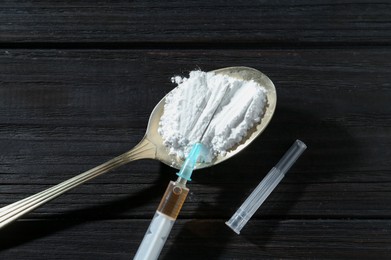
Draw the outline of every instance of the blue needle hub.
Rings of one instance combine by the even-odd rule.
[[[187,181],[191,181],[191,176],[196,164],[199,157],[204,158],[208,155],[210,151],[206,148],[206,146],[199,142],[195,144],[194,144],[189,154],[177,175],[182,178],[186,179]]]

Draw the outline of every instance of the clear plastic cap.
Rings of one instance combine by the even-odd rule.
[[[283,178],[287,172],[300,156],[307,147],[302,141],[296,140],[294,143],[275,166],[269,172],[240,207],[226,224],[235,232],[240,235],[240,231],[245,225],[270,194]]]

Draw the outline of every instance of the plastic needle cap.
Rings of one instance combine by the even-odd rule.
[[[240,207],[226,224],[234,231],[238,234],[240,234],[240,231],[245,225],[270,194],[283,178],[287,172],[307,147],[302,141],[296,140],[294,143],[275,166],[269,172]]]

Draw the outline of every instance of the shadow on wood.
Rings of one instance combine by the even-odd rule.
[[[212,217],[221,219],[220,224],[203,220],[193,220],[186,223],[173,242],[168,243],[171,247],[164,253],[164,259],[171,259],[180,255],[187,256],[191,255],[201,259],[217,259],[222,255],[227,244],[238,244],[239,250],[241,243],[244,249],[258,247],[255,256],[253,250],[246,252],[242,249],[243,257],[257,256],[272,256],[268,251],[267,245],[273,241],[273,232],[279,225],[279,220],[291,218],[310,218],[312,216],[289,213],[300,198],[308,183],[325,182],[332,182],[335,173],[340,173],[352,166],[359,160],[357,153],[349,153],[358,150],[357,144],[344,127],[331,120],[323,120],[312,115],[311,111],[305,113],[281,107],[277,110],[275,117],[265,132],[247,149],[227,162],[209,169],[209,173],[201,172],[194,177],[198,182],[219,187],[220,191],[216,204],[212,205],[202,202],[194,214],[204,216],[200,212],[204,212],[206,216],[212,212],[217,214]],[[272,219],[276,221],[268,221],[267,226],[255,231],[251,229],[251,220],[243,229],[239,237],[224,224],[236,210],[271,168],[275,165],[295,139],[300,139],[306,143],[308,147],[302,156],[292,168],[292,172],[282,181],[292,182],[296,185],[287,185],[281,190],[281,185],[276,188],[276,192],[271,194],[269,198],[274,197],[273,201],[278,198],[274,203],[267,200],[254,216],[254,219]],[[279,203],[279,201],[290,201],[289,205]],[[232,195],[232,183],[237,184]],[[272,252],[273,256],[282,256]]]
[[[101,219],[102,214],[115,215],[114,216],[145,204],[149,203],[153,195],[160,196],[160,192],[167,182],[168,184],[169,176],[161,175],[160,173],[158,178],[154,184],[148,188],[143,190],[135,195],[128,196],[102,204],[95,206],[69,211],[62,214],[51,215],[45,216],[45,219],[41,221],[34,220],[20,220],[10,224],[4,228],[0,230],[0,252],[9,248],[15,247],[17,246],[42,237],[49,236],[58,232],[81,224],[87,222]]]

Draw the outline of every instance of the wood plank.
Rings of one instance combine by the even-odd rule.
[[[235,1],[91,1],[4,0],[0,5],[0,207],[47,188],[109,159],[133,147],[142,138],[150,112],[158,101],[174,87],[170,82],[170,77],[197,68],[208,70],[228,66],[243,65],[257,68],[271,77],[278,89],[278,106],[273,120],[261,137],[238,156],[217,166],[197,172],[189,186],[191,191],[162,252],[161,259],[252,259],[267,258],[388,259],[391,252],[391,137],[391,89],[390,84],[391,2],[355,1],[285,0],[274,2],[262,0],[249,2]],[[0,231],[0,259],[129,259],[134,255],[169,180],[175,179],[175,170],[156,161],[137,161],[91,181],[54,200]],[[224,225],[245,198],[297,137],[302,139],[309,147],[287,176],[252,218],[239,236]]]
[[[224,225],[225,219],[213,220],[190,219],[177,221],[161,254],[161,259],[171,259],[181,257],[188,259],[257,259],[261,257],[274,258],[333,258],[388,259],[391,248],[391,226],[389,220],[251,220],[243,230],[239,236]],[[150,220],[85,221],[81,220],[65,221],[37,221],[24,221],[9,227],[1,232],[0,259],[44,259],[129,259],[134,255]]]
[[[391,216],[391,191],[389,183],[350,183],[288,184],[283,182],[270,196],[255,215],[256,218],[266,219],[275,217],[280,218],[386,218]],[[136,179],[133,183],[115,184],[88,184],[64,195],[41,208],[27,215],[26,219],[53,219],[60,218],[71,219],[78,217],[97,219],[147,218],[153,216],[168,183],[175,176],[172,174],[156,180],[151,184],[138,184]],[[218,183],[206,184],[198,184],[195,179],[189,186],[191,192],[181,212],[181,218],[229,218],[237,209],[257,184],[222,184]],[[33,193],[43,190],[43,186],[25,185],[2,185],[0,205],[6,205]]]
[[[174,1],[121,1],[53,1],[44,0],[34,1],[22,1],[6,0],[0,2],[0,43],[39,43],[43,46],[48,46],[52,43],[111,43],[125,47],[130,43],[142,46],[146,43],[185,43],[194,44],[213,43],[217,45],[232,43],[248,47],[249,43],[264,45],[285,45],[321,43],[326,44],[389,44],[391,40],[391,26],[389,20],[391,10],[389,2],[357,1],[298,1],[286,0],[275,2],[262,0],[249,2],[237,1]]]
[[[2,148],[0,161],[1,205],[5,205],[64,180],[107,160],[131,148],[140,140],[144,132],[149,113],[157,102],[174,87],[169,81],[173,74],[184,74],[197,67],[207,70],[233,65],[245,65],[257,68],[271,77],[278,89],[278,109],[269,127],[258,140],[236,158],[194,175],[194,181],[191,185],[192,194],[183,212],[185,218],[227,218],[251,190],[278,160],[296,138],[302,139],[309,148],[267,203],[259,218],[280,217],[308,218],[329,217],[383,218],[391,216],[390,199],[391,166],[390,153],[391,137],[389,133],[391,108],[388,104],[391,97],[390,52],[388,48],[353,49],[267,50],[174,50],[0,50],[0,144]],[[83,215],[101,218],[148,218],[154,210],[169,180],[174,178],[175,171],[154,161],[147,160],[133,163],[99,178],[33,213],[29,218],[72,218]],[[202,212],[205,205],[211,208]]]
[[[197,68],[208,70],[228,66],[243,65],[257,68],[271,77],[278,89],[278,106],[273,120],[261,137],[237,157],[214,167],[197,172],[189,185],[191,192],[163,250],[161,259],[179,259],[341,258],[388,259],[391,251],[391,150],[391,120],[390,53],[391,33],[389,19],[391,11],[389,2],[353,1],[257,1],[249,3],[238,1],[119,1],[23,1],[4,0],[0,5],[0,207],[47,188],[109,159],[133,147],[143,136],[150,111],[161,98],[174,87],[170,82],[170,77]],[[135,162],[91,181],[60,197],[0,231],[0,259],[129,259],[134,255],[169,180],[175,179],[174,170],[156,161],[145,160]],[[302,139],[310,147],[238,236],[223,224],[296,138]]]

